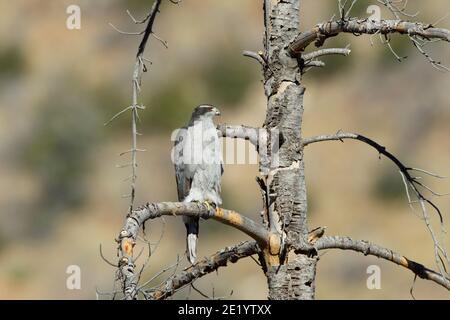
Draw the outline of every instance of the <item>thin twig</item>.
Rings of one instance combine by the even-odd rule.
[[[261,52],[261,51],[257,53],[252,51],[243,51],[243,55],[250,58],[254,59],[264,68],[266,68],[267,64],[263,57],[263,52]]]
[[[117,268],[117,264],[115,264],[109,261],[104,255],[102,251],[102,246],[100,243],[99,248],[99,250],[101,258],[109,265],[115,268]]]
[[[348,56],[351,52],[351,50],[347,48],[329,48],[325,49],[317,50],[307,54],[303,54],[302,57],[305,61],[312,60],[319,57],[329,55],[339,55]]]

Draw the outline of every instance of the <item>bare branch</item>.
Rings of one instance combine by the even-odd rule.
[[[323,49],[311,52],[311,53],[306,54],[302,55],[303,60],[308,61],[308,60],[312,60],[319,57],[329,55],[341,55],[348,56],[351,52],[351,50],[347,48],[329,48],[327,49]]]
[[[438,175],[429,171],[424,170],[419,168],[411,168],[412,171],[416,171],[427,174],[427,175],[437,178],[441,179],[445,179],[448,177]]]
[[[156,35],[153,31],[151,35],[157,40],[167,49],[168,49],[168,45],[167,41],[163,39],[157,35]]]
[[[197,203],[193,202],[189,203],[177,202],[164,202],[148,204],[133,211],[127,218],[124,226],[117,240],[119,244],[119,261],[120,279],[122,282],[123,290],[126,299],[135,299],[139,291],[138,286],[139,277],[135,272],[135,259],[133,256],[133,249],[136,243],[137,236],[140,229],[147,220],[157,218],[163,216],[185,216],[198,217],[206,219],[210,218],[234,227],[250,236],[258,242],[263,247],[270,245],[279,246],[274,239],[265,228],[252,220],[233,211],[220,208],[212,210],[204,203]]]
[[[269,131],[264,128],[257,128],[241,125],[231,125],[223,124],[217,126],[219,136],[224,137],[235,139],[235,138],[247,140],[254,145],[256,149],[259,153],[260,159],[259,163],[260,165],[260,172],[267,175],[267,171],[271,164],[271,160],[267,151],[269,144],[269,139],[274,137],[270,135]]]
[[[109,265],[113,267],[117,268],[117,265],[113,263],[106,258],[103,253],[102,246],[100,243],[99,248],[99,252],[102,259]]]
[[[323,45],[327,38],[336,36],[340,33],[351,33],[358,36],[362,34],[379,35],[385,38],[384,42],[398,61],[404,60],[394,50],[390,42],[389,35],[395,33],[407,35],[413,44],[422,55],[439,71],[450,72],[450,68],[435,60],[424,48],[428,44],[436,40],[450,42],[450,31],[442,28],[437,28],[431,24],[426,24],[419,22],[410,22],[401,20],[401,15],[409,17],[415,16],[405,12],[407,0],[401,9],[396,2],[388,0],[380,0],[394,15],[397,20],[383,20],[377,21],[356,18],[346,19],[350,9],[345,15],[343,8],[346,4],[338,6],[342,8],[341,19],[337,21],[331,21],[319,24],[311,30],[301,33],[297,37],[290,45],[288,49],[289,53],[293,56],[299,56],[304,49],[311,43],[315,41],[316,46],[319,47]]]
[[[135,18],[128,9],[127,11],[126,9],[126,11],[128,15],[132,20],[135,24],[142,24],[146,22],[150,16],[151,13],[148,14],[144,19],[140,20],[135,19]]]
[[[177,261],[171,265],[161,270],[153,276],[138,287],[138,291],[139,290],[143,288],[149,284],[163,274],[172,269],[178,267],[179,263],[180,265],[180,261],[179,257],[177,257]]]
[[[243,55],[250,58],[254,59],[259,63],[260,63],[263,68],[266,68],[266,62],[263,57],[263,52],[261,51],[257,53],[252,51],[243,51]]]
[[[325,67],[325,63],[322,61],[316,60],[312,60],[314,61],[310,61],[306,63],[305,62],[305,67]]]
[[[257,128],[241,125],[232,125],[222,124],[217,126],[219,136],[233,138],[237,138],[247,140],[255,146],[259,146],[258,145],[260,130],[264,129]]]
[[[332,236],[324,236],[315,243],[316,250],[335,249],[350,250],[362,253],[365,255],[372,255],[395,263],[410,270],[420,278],[432,281],[440,285],[450,291],[450,279],[444,277],[440,274],[427,268],[421,264],[408,259],[402,255],[391,250],[364,240],[354,240],[348,237]]]
[[[322,46],[326,39],[337,35],[340,33],[351,33],[356,35],[367,34],[372,34],[379,33],[384,35],[393,33],[404,34],[411,36],[418,36],[428,40],[435,39],[450,42],[450,31],[442,28],[435,28],[431,25],[417,22],[410,22],[399,20],[381,20],[378,22],[365,19],[356,19],[333,21],[322,23],[310,30],[299,34],[290,45],[288,49],[292,56],[299,56],[305,48],[310,44],[315,41],[317,47]]]
[[[315,228],[308,233],[308,242],[312,244],[313,244],[324,235],[327,228],[327,226],[322,226],[324,227],[319,227]]]
[[[180,202],[163,202],[159,203],[151,203],[136,209],[132,213],[127,219],[127,222],[124,229],[129,234],[135,235],[136,227],[141,226],[145,221],[163,216],[184,216],[197,217],[205,219],[211,218],[215,220],[234,227],[250,236],[261,244],[267,243],[269,238],[269,233],[265,228],[247,217],[241,215],[234,211],[220,208],[212,209],[212,210],[204,203],[200,203],[192,202],[188,203]],[[138,222],[138,226],[134,224]]]
[[[419,13],[419,12],[412,14],[406,12],[406,8],[408,3],[408,0],[394,0],[396,1],[390,0],[378,0],[378,2],[388,8],[389,11],[393,14],[395,18],[400,19],[402,15],[403,16],[410,18],[412,18],[416,17]],[[401,7],[399,6],[402,5]]]
[[[127,111],[133,108],[132,106],[129,106],[125,108],[117,113],[108,121],[104,123],[105,126],[109,124],[121,115]]]
[[[339,141],[343,142],[343,139],[357,139],[358,135],[353,133],[336,133],[338,134],[328,135],[321,135],[303,139],[303,145],[306,146],[310,144],[325,141]]]
[[[158,287],[151,289],[147,292],[149,299],[159,300],[168,298],[174,294],[175,292],[198,279],[217,270],[218,268],[227,266],[229,262],[234,263],[243,258],[251,256],[259,252],[260,249],[255,241],[247,241],[231,247],[228,247],[221,250],[209,257],[201,260],[192,266],[163,283]]]
[[[119,33],[125,35],[141,35],[145,32],[144,31],[136,32],[129,32],[123,31],[121,30],[111,23],[108,24]]]
[[[153,33],[153,27],[156,16],[159,11],[159,8],[161,4],[162,0],[155,0],[149,14],[148,13],[148,18],[146,18],[148,21],[146,28],[144,32],[144,35],[139,46],[137,54],[137,57],[141,56],[144,52],[148,41],[149,36]]]
[[[305,139],[303,141],[304,146],[314,143],[324,141],[339,141],[343,142],[343,139],[354,139],[360,141],[369,145],[393,162],[399,169],[404,183],[408,199],[408,203],[414,212],[413,203],[409,191],[410,187],[417,198],[420,205],[420,209],[422,213],[422,217],[433,240],[436,264],[443,275],[447,274],[445,266],[446,265],[441,257],[441,253],[445,257],[447,265],[450,263],[448,258],[447,251],[437,238],[431,225],[426,207],[426,203],[435,211],[439,218],[442,234],[445,234],[445,231],[443,217],[439,208],[420,191],[418,187],[423,187],[427,189],[417,178],[411,175],[411,171],[418,171],[429,174],[429,172],[424,170],[405,166],[400,160],[391,153],[387,151],[385,147],[366,137],[358,134],[350,133],[339,133],[332,135],[323,135]],[[440,195],[433,191],[428,189],[433,195]]]
[[[446,72],[450,72],[450,68],[444,65],[439,61],[437,61],[426,51],[424,47],[431,42],[429,41],[421,41],[415,37],[411,36],[409,36],[409,37],[413,44],[419,52],[421,54],[431,63],[433,67],[440,71]]]

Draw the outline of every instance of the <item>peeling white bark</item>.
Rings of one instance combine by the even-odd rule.
[[[301,140],[301,129],[303,113],[303,99],[304,89],[300,84],[301,75],[298,60],[289,56],[288,47],[299,32],[299,0],[274,0],[265,2],[266,21],[265,50],[268,67],[265,71],[265,90],[268,101],[267,114],[264,127],[268,129],[277,129],[280,135],[278,158],[279,167],[270,169],[267,182],[270,196],[272,195],[273,207],[269,212],[269,220],[278,222],[282,229],[280,235],[284,240],[284,247],[278,261],[268,261],[267,272],[270,299],[314,299],[314,292],[315,272],[317,259],[306,254],[308,246],[307,239],[308,234],[307,217],[306,187],[304,174],[303,147]],[[288,258],[283,257],[287,254]]]

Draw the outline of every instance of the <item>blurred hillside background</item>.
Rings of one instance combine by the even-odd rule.
[[[0,2],[0,173],[0,299],[96,298],[95,288],[110,292],[115,270],[99,257],[99,244],[110,261],[116,261],[116,237],[122,226],[129,201],[120,197],[128,191],[128,169],[117,169],[114,165],[127,162],[117,154],[130,148],[130,119],[128,114],[106,127],[102,126],[111,116],[130,104],[132,68],[140,37],[120,35],[109,26],[108,21],[125,31],[137,31],[124,10],[128,9],[137,17],[144,17],[153,1],[124,0],[104,1],[4,1]],[[186,123],[193,107],[203,102],[213,103],[223,111],[219,121],[257,126],[263,123],[266,104],[261,82],[260,66],[241,55],[242,50],[262,50],[263,17],[262,1],[252,0],[205,1],[185,0],[177,6],[164,3],[154,31],[169,42],[169,50],[152,38],[147,55],[153,63],[143,78],[142,97],[147,109],[141,113],[139,147],[149,150],[139,155],[137,203],[177,200],[174,173],[170,160],[171,132]],[[394,37],[393,46],[399,54],[409,58],[400,64],[376,36],[371,47],[369,37],[340,36],[327,41],[327,47],[351,44],[351,56],[326,58],[327,68],[308,72],[302,81],[306,89],[304,136],[345,131],[362,133],[383,144],[408,164],[450,176],[450,76],[433,69],[405,38]],[[332,142],[307,147],[306,156],[310,228],[326,225],[328,235],[347,235],[372,241],[398,251],[435,269],[432,242],[424,224],[408,207],[400,176],[392,164],[365,145],[349,141],[343,144]],[[317,276],[317,299],[409,299],[413,274],[393,264],[351,252],[329,251],[320,258]],[[197,287],[210,294],[214,285],[216,296],[228,296],[231,290],[235,299],[264,299],[267,293],[265,278],[256,262],[248,258],[199,280]],[[223,180],[224,205],[258,220],[261,203],[255,178],[258,170],[257,165],[226,165]],[[145,278],[174,262],[177,254],[184,255],[185,231],[180,219],[167,218],[166,231]],[[212,221],[201,224],[199,255],[203,256],[248,238],[241,233]],[[302,0],[302,29],[327,20],[337,11],[337,0]],[[420,11],[419,20],[431,23],[448,13],[450,8],[447,0],[411,1],[410,12]],[[417,299],[449,299],[446,289],[418,279],[414,291]],[[66,290],[66,267],[74,264],[82,268],[82,290]],[[366,268],[374,263],[382,269],[381,290],[368,290]],[[71,3],[81,6],[81,30],[68,30],[66,9]],[[436,58],[450,63],[450,45],[434,44],[432,50]],[[427,184],[441,192],[450,191],[450,180],[427,179]],[[435,201],[441,207],[449,228],[450,198],[440,198]],[[377,1],[361,1],[355,6],[354,15],[367,16],[366,8]],[[147,233],[154,242],[162,226],[157,222],[147,223]],[[175,298],[187,298],[188,289],[179,292]],[[448,19],[441,22],[441,26],[450,27]],[[391,17],[383,9],[382,18]],[[195,291],[189,298],[200,298]]]

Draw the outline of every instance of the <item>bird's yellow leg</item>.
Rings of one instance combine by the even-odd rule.
[[[208,209],[208,211],[212,211],[213,208],[212,208],[211,204],[207,201],[203,201],[203,202],[206,206]]]

